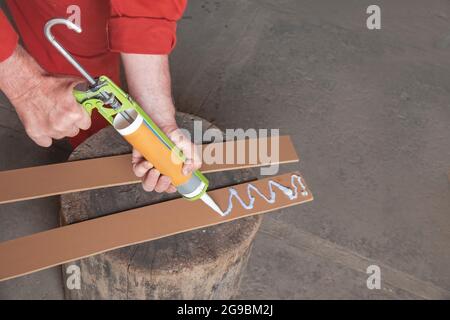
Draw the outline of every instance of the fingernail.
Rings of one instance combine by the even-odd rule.
[[[147,169],[150,169],[152,167],[150,163],[147,161],[144,163],[144,167]]]

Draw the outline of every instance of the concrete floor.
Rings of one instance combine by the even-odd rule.
[[[301,157],[301,163],[284,167],[282,172],[300,169],[315,195],[315,202],[267,215],[257,238],[247,271],[244,275],[239,298],[311,299],[322,298],[413,299],[450,298],[450,200],[448,174],[450,164],[450,4],[443,0],[424,1],[416,0],[378,1],[351,0],[331,1],[264,0],[234,1],[191,1],[178,30],[178,45],[172,57],[172,68],[175,100],[179,109],[202,116],[222,128],[280,128],[282,134],[291,134]],[[64,141],[49,150],[37,147],[27,138],[14,112],[5,100],[1,98],[0,117],[0,170],[62,161],[69,153]],[[0,206],[0,241],[55,227],[57,223],[57,199],[51,198]],[[60,269],[55,268],[0,284],[0,299],[16,298],[62,299]],[[365,26],[366,9],[369,4],[379,4],[382,11],[382,30],[370,31]],[[382,289],[368,290],[366,268],[373,263],[381,268]]]

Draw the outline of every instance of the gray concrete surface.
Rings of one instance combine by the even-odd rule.
[[[450,4],[446,1],[432,0],[362,1],[358,0],[324,1],[270,0],[234,1],[191,1],[179,28],[178,45],[171,59],[176,103],[180,110],[197,114],[224,128],[279,128],[283,134],[291,134],[301,157],[301,163],[282,167],[283,172],[300,169],[315,195],[314,202],[266,216],[242,282],[240,298],[415,299],[450,298],[450,200],[448,174],[450,166]],[[3,98],[0,110],[0,170],[62,161],[69,151],[64,143],[47,150],[36,147],[27,139],[12,109]],[[52,198],[0,206],[0,241],[56,226],[57,202]],[[60,271],[55,268],[18,279],[0,283],[0,298],[62,298]],[[365,27],[366,9],[369,4],[380,4],[382,11],[382,30],[370,31]],[[381,268],[382,290],[368,290],[366,268],[373,263]]]

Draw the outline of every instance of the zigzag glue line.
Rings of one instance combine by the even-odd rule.
[[[227,210],[223,212],[223,216],[230,214],[233,208],[233,204],[232,200],[234,196],[239,202],[243,208],[249,210],[254,208],[255,197],[251,194],[251,190],[253,190],[262,198],[266,201],[271,204],[275,203],[276,199],[276,194],[273,190],[273,186],[277,187],[280,190],[290,199],[288,200],[293,200],[297,198],[299,193],[297,183],[300,187],[300,192],[302,196],[306,196],[309,194],[300,176],[294,174],[291,177],[291,184],[293,188],[289,188],[278,183],[272,180],[268,182],[270,193],[270,198],[268,198],[256,188],[253,184],[249,183],[247,186],[247,194],[250,201],[247,205],[243,200],[242,200],[235,188],[229,188],[230,193],[228,206]]]

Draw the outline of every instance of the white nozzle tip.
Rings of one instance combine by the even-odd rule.
[[[212,209],[216,212],[222,216],[226,215],[223,212],[210,196],[205,192],[200,198],[200,199]]]

